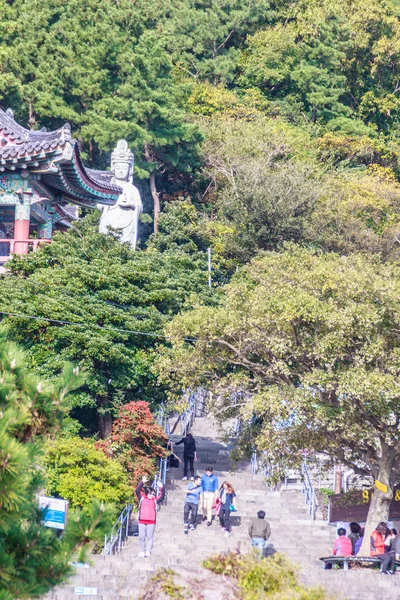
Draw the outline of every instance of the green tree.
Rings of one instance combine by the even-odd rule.
[[[203,147],[205,167],[203,173],[208,185],[208,198],[219,221],[230,228],[225,231],[224,254],[228,257],[235,257],[245,262],[259,250],[275,248],[288,239],[298,241],[302,239],[305,224],[323,190],[321,172],[317,169],[310,151],[311,142],[306,133],[279,120],[266,118],[262,115],[256,115],[250,121],[228,118],[215,119],[204,124],[205,140]]]
[[[227,287],[219,308],[201,307],[175,318],[168,328],[173,348],[161,361],[160,372],[164,381],[170,381],[180,388],[201,383],[214,391],[214,408],[221,420],[238,415],[246,424],[240,442],[243,452],[250,452],[253,446],[267,453],[270,460],[281,466],[296,465],[301,459],[301,450],[307,449],[309,453],[322,452],[361,473],[371,475],[387,487],[387,493],[375,488],[368,515],[365,537],[367,546],[371,531],[379,521],[387,521],[394,486],[398,481],[400,461],[399,442],[400,399],[397,377],[399,365],[399,269],[397,265],[381,263],[379,259],[359,256],[340,257],[334,254],[319,255],[291,245],[285,252],[264,254],[238,273]]]
[[[187,92],[187,86],[175,82],[172,76],[172,63],[154,30],[146,28],[139,10],[128,0],[120,2],[93,0],[83,3],[77,0],[66,3],[59,0],[47,2],[34,0],[24,1],[18,0],[5,8],[3,32],[4,48],[2,66],[7,81],[13,76],[17,83],[10,87],[10,95],[4,90],[5,101],[12,103],[19,118],[28,121],[31,128],[40,125],[59,126],[65,119],[71,123],[74,134],[83,141],[90,160],[95,165],[108,163],[108,152],[119,138],[126,138],[136,155],[136,175],[140,178],[149,178],[154,205],[154,230],[157,231],[160,202],[155,175],[166,170],[171,174],[193,170],[196,163],[197,144],[201,140],[197,128],[185,120],[182,108]]]
[[[1,497],[0,502],[0,597],[5,600],[36,598],[44,594],[55,585],[63,581],[71,572],[70,561],[78,550],[84,558],[84,549],[92,542],[101,540],[110,523],[111,509],[94,503],[86,515],[71,513],[66,532],[61,540],[54,530],[41,525],[42,516],[37,503],[37,495],[43,488],[44,479],[43,466],[44,438],[59,434],[62,419],[67,410],[65,398],[76,387],[82,385],[82,377],[70,367],[66,367],[63,373],[53,385],[31,374],[27,368],[27,356],[13,343],[7,340],[6,329],[0,328],[0,457],[1,461],[0,476]]]
[[[86,368],[88,377],[85,386],[71,397],[71,408],[77,407],[78,416],[83,417],[83,410],[88,411],[84,425],[93,430],[94,420],[102,436],[110,435],[112,416],[116,416],[121,404],[138,398],[156,402],[164,397],[151,371],[155,346],[163,341],[163,327],[181,308],[193,292],[208,294],[206,257],[203,264],[184,252],[160,252],[155,249],[135,252],[111,236],[98,234],[88,218],[65,234],[59,234],[51,245],[34,254],[13,261],[10,265],[12,273],[0,280],[1,298],[0,306],[11,335],[27,348],[31,365],[50,378],[58,374],[67,359]]]

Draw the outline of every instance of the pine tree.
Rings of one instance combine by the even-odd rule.
[[[72,515],[64,537],[60,539],[52,528],[43,527],[36,497],[43,485],[43,475],[42,460],[44,436],[55,435],[59,430],[65,410],[65,398],[70,391],[82,384],[83,377],[69,365],[54,385],[46,383],[29,373],[26,367],[27,357],[15,344],[7,341],[5,328],[0,330],[0,551],[0,600],[24,599],[39,597],[71,573],[70,561],[73,554],[79,551],[83,558],[85,548],[90,542],[101,539],[113,511],[94,502],[91,510],[85,515],[80,514]]]

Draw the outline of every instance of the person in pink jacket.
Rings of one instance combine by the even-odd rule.
[[[339,528],[337,531],[338,537],[334,543],[333,551],[333,555],[338,556],[351,556],[353,552],[352,543],[350,539],[346,537],[346,530],[343,528]]]
[[[153,545],[156,524],[157,504],[163,500],[165,494],[165,490],[162,483],[158,483],[159,491],[158,496],[152,487],[143,487],[148,480],[145,475],[136,488],[136,493],[139,504],[138,522],[139,534],[139,542],[141,551],[138,555],[138,557],[150,558]]]

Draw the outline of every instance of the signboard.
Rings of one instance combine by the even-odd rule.
[[[74,594],[79,596],[80,595],[93,596],[97,596],[97,588],[77,587],[75,587],[74,590]]]
[[[62,499],[50,498],[52,497],[39,496],[39,507],[43,514],[43,525],[49,527],[61,530],[65,530],[67,519],[68,505],[68,501]]]
[[[332,524],[340,521],[347,522],[364,522],[366,521],[373,490],[363,489],[365,490],[352,490],[348,492],[340,494],[335,494],[330,497],[329,522]],[[395,488],[389,511],[389,519],[394,520],[400,520],[400,488]]]

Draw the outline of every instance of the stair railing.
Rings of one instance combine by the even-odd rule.
[[[315,492],[313,487],[311,481],[306,462],[304,459],[301,466],[302,482],[302,491],[305,497],[305,503],[308,507],[308,512],[312,520],[316,519],[315,518],[316,502]]]
[[[188,400],[188,404],[186,408],[181,417],[181,435],[186,436],[186,435],[193,424],[196,414],[196,400],[197,400],[195,392],[190,392]]]
[[[255,449],[252,453],[251,458],[251,472],[252,474],[256,474],[258,471],[259,466],[258,463],[258,457],[257,452]]]
[[[102,553],[104,555],[112,555],[120,552],[123,544],[128,536],[130,516],[132,511],[132,505],[128,504],[123,510],[114,524],[109,536],[105,535],[104,547]]]

